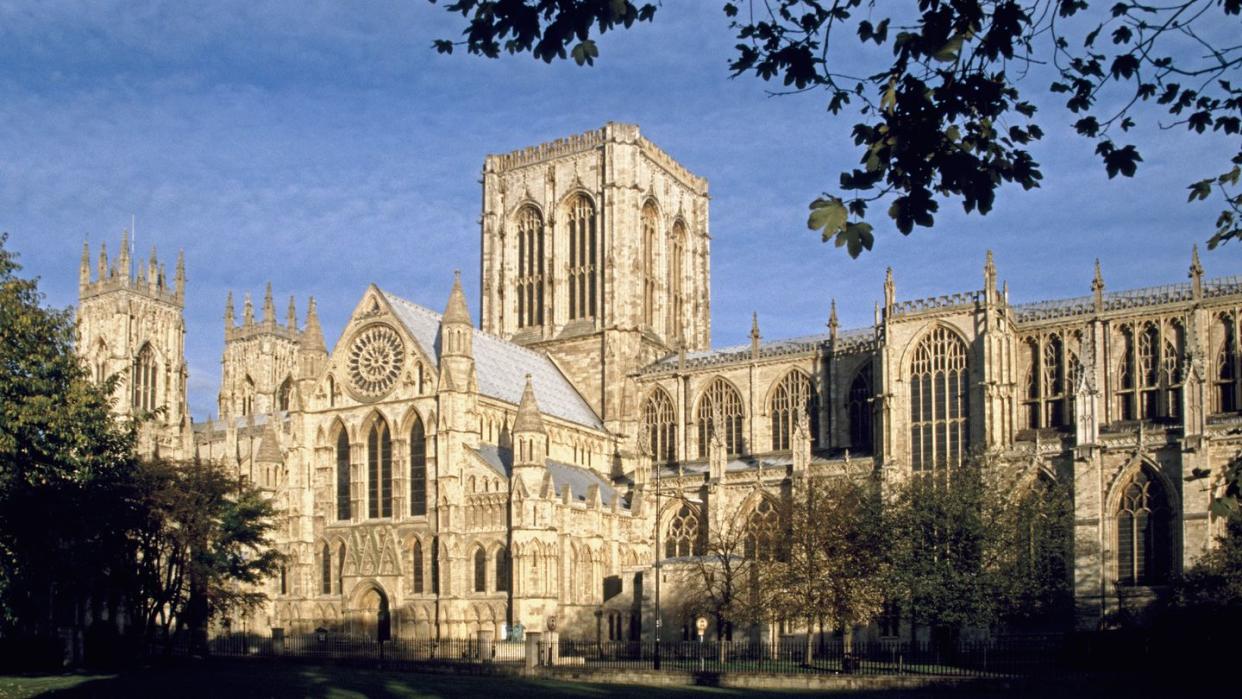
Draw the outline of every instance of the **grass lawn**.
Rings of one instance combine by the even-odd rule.
[[[489,699],[509,699],[527,696],[558,696],[603,699],[638,696],[645,699],[762,697],[819,696],[823,692],[795,691],[754,691],[705,687],[668,688],[627,685],[603,685],[495,676],[467,676],[389,671],[338,666],[323,666],[276,662],[216,659],[201,661],[186,661],[111,674],[76,674],[29,676],[0,676],[0,699],[27,697],[147,697],[237,699],[252,697],[424,697],[428,698],[485,697]],[[1170,680],[1138,683],[1131,679],[1101,677],[1088,681],[996,690],[953,688],[897,691],[872,690],[840,692],[850,699],[946,699],[957,696],[1016,699],[1118,696],[1163,698],[1182,694]]]

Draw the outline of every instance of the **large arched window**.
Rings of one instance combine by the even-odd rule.
[[[409,436],[409,443],[410,515],[415,516],[423,516],[427,515],[426,496],[426,436],[423,424],[420,418],[415,417]]]
[[[584,193],[574,198],[568,212],[568,227],[569,257],[568,262],[569,320],[594,317],[597,306],[597,224],[594,204]]]
[[[915,351],[911,365],[911,468],[917,472],[960,465],[969,439],[968,418],[967,348],[962,340],[947,328],[936,327],[922,339]]]
[[[723,378],[715,378],[701,396],[697,412],[699,453],[700,458],[707,458],[710,441],[718,431],[730,457],[743,452],[743,422],[744,412],[741,398],[737,390]]]
[[[642,306],[643,312],[643,322],[648,328],[655,327],[657,291],[656,258],[658,214],[653,203],[649,202],[642,209],[642,254],[643,288]]]
[[[486,592],[486,567],[487,559],[486,554],[482,547],[478,546],[475,550],[473,558],[474,570],[474,592]]]
[[[155,410],[156,406],[156,393],[157,371],[155,352],[149,343],[143,345],[134,360],[132,370],[132,405],[135,410],[147,412]]]
[[[280,385],[277,392],[277,409],[281,411],[288,411],[290,408],[290,401],[292,393],[292,387],[293,385],[291,377],[287,377]]]
[[[665,543],[665,554],[667,558],[694,556],[701,555],[701,531],[699,517],[697,511],[687,504],[682,504],[670,521],[666,530]]]
[[[415,539],[413,547],[412,560],[413,586],[413,592],[416,594],[423,594],[425,590],[423,549],[420,540]]]
[[[338,434],[336,445],[336,468],[337,520],[349,520],[351,516],[350,451],[350,446],[346,430],[342,427]]]
[[[675,413],[672,402],[667,393],[657,388],[645,402],[642,415],[643,429],[655,464],[673,463],[676,459],[676,424]]]
[[[241,416],[247,416],[253,414],[254,410],[254,400],[256,392],[255,384],[252,378],[248,375],[244,377],[241,392]]]
[[[518,268],[515,280],[516,288],[518,327],[538,326],[543,324],[545,258],[544,245],[544,228],[542,218],[538,210],[532,206],[525,206],[517,216]]]
[[[756,504],[747,521],[745,545],[745,558],[753,560],[772,561],[778,559],[780,543],[782,539],[779,510],[771,499],[763,496]]]
[[[1182,356],[1184,343],[1182,327],[1176,323],[1160,323],[1151,322],[1138,326],[1128,326],[1122,329],[1122,352],[1118,364],[1115,396],[1117,417],[1122,420],[1141,419],[1145,420],[1174,419],[1180,416],[1181,400]]]
[[[1168,581],[1172,559],[1171,520],[1167,495],[1158,478],[1144,467],[1136,471],[1122,488],[1116,516],[1116,542],[1118,583],[1127,586],[1159,584]]]
[[[331,554],[329,545],[325,543],[322,549],[321,556],[321,593],[326,595],[331,593],[332,577]]]
[[[380,417],[371,427],[368,438],[368,516],[372,518],[392,516],[392,439],[386,422]]]
[[[508,592],[510,587],[511,556],[507,547],[502,547],[496,552],[495,581],[495,587],[497,592]]]
[[[1026,427],[1034,429],[1043,427],[1056,428],[1072,424],[1072,393],[1075,381],[1081,373],[1081,367],[1076,356],[1065,349],[1064,342],[1058,334],[1052,334],[1042,338],[1032,337],[1026,343],[1028,364],[1024,393],[1025,399]]]
[[[670,249],[668,270],[669,316],[669,325],[668,336],[680,340],[685,337],[685,307],[686,303],[684,286],[687,237],[684,224],[680,220],[674,223],[669,241]]]
[[[773,451],[789,450],[794,427],[802,414],[806,413],[809,436],[817,434],[817,400],[809,377],[795,370],[786,375],[774,392],[771,400],[772,446]]]
[[[1237,389],[1237,352],[1234,321],[1231,317],[1222,315],[1215,327],[1212,340],[1215,348],[1213,405],[1211,410],[1215,413],[1232,412],[1238,410]]]
[[[851,449],[863,453],[871,453],[874,449],[872,400],[873,396],[871,364],[868,362],[858,371],[850,385],[847,402],[850,442]]]

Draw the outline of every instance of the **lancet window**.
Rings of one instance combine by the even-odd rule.
[[[412,558],[413,592],[416,594],[423,594],[425,590],[424,563],[424,556],[421,541],[416,539],[413,546]]]
[[[540,212],[533,206],[526,206],[519,212],[517,221],[518,257],[518,269],[515,281],[516,287],[518,327],[538,326],[543,324],[545,275],[544,227]]]
[[[321,556],[321,581],[320,588],[321,594],[331,594],[332,577],[331,554],[329,545],[325,543],[322,549]]]
[[[149,412],[156,409],[156,394],[157,370],[155,353],[150,344],[144,344],[134,360],[132,370],[132,405],[135,410]]]
[[[871,364],[867,363],[858,371],[850,385],[847,401],[851,449],[863,453],[871,453],[874,449],[873,424],[873,404],[872,371]]]
[[[350,451],[350,446],[346,430],[342,427],[338,434],[336,445],[336,470],[337,520],[349,520],[351,516]]]
[[[508,592],[510,588],[511,558],[507,547],[502,547],[496,552],[495,583],[496,591],[501,592]]]
[[[368,436],[368,517],[375,518],[392,516],[392,442],[387,423],[382,419],[378,419],[372,426]]]
[[[598,242],[597,219],[594,204],[586,195],[579,194],[570,206],[568,217],[569,267],[569,320],[594,317],[597,306],[598,276]]]
[[[479,546],[475,549],[473,558],[474,572],[473,579],[474,583],[473,588],[475,592],[486,592],[486,567],[487,559],[486,554],[482,547]]]
[[[701,525],[697,511],[688,504],[683,504],[669,522],[665,538],[665,557],[669,558],[701,555]]]
[[[775,389],[771,402],[772,451],[790,450],[793,429],[804,413],[807,421],[806,426],[810,436],[816,435],[818,418],[817,397],[813,390],[810,378],[800,372],[794,371],[788,374]]]
[[[676,459],[676,433],[677,429],[674,409],[672,401],[664,390],[656,389],[645,403],[642,414],[643,428],[654,463],[659,464],[673,463]]]
[[[1236,327],[1235,319],[1223,314],[1219,319],[1213,333],[1213,345],[1215,349],[1213,373],[1214,385],[1212,411],[1216,413],[1233,412],[1238,410],[1238,361]]]
[[[911,464],[914,472],[927,471],[960,465],[969,439],[968,404],[968,373],[967,350],[964,342],[947,328],[937,327],[923,338],[916,349],[911,366]]]
[[[722,378],[715,378],[700,397],[697,415],[698,426],[699,458],[707,458],[710,440],[718,434],[725,446],[728,455],[733,456],[743,452],[743,420],[744,414],[741,397],[736,389]]]
[[[409,455],[410,515],[415,516],[423,516],[427,515],[426,498],[426,436],[423,424],[420,418],[416,417],[411,428],[409,438]]]
[[[1118,583],[1127,586],[1160,584],[1168,580],[1172,559],[1171,520],[1167,494],[1159,479],[1144,467],[1136,471],[1122,489],[1116,515],[1116,542]]]
[[[684,285],[687,238],[685,226],[680,220],[673,225],[670,241],[671,253],[669,258],[668,275],[668,285],[670,301],[669,308],[669,336],[678,340],[685,338],[685,308],[686,302]]]
[[[642,258],[643,280],[643,323],[649,328],[655,327],[657,290],[656,259],[658,214],[653,203],[648,202],[642,209]]]
[[[277,409],[281,411],[288,411],[290,408],[290,400],[292,392],[292,382],[291,378],[287,378],[281,383],[277,393]]]

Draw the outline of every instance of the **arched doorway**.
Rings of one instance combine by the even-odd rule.
[[[383,619],[391,620],[389,601],[387,596],[383,589],[376,584],[369,584],[360,588],[355,598],[356,602],[350,615],[351,619],[350,630],[351,634],[371,641],[377,640],[380,626]]]

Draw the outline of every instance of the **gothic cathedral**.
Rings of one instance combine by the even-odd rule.
[[[118,411],[147,416],[140,439],[143,453],[221,460],[274,497],[281,511],[280,543],[289,563],[266,587],[271,600],[250,626],[365,633],[380,608],[390,609],[394,636],[459,639],[512,628],[545,629],[553,618],[566,637],[593,638],[606,617],[608,639],[651,640],[656,632],[653,575],[667,577],[701,553],[709,532],[739,522],[776,527],[789,482],[812,474],[879,473],[883,479],[955,467],[972,453],[986,452],[1073,490],[1074,624],[1097,628],[1121,598],[1146,600],[1208,548],[1222,524],[1208,511],[1227,463],[1242,453],[1242,369],[1238,354],[1242,277],[1207,278],[1195,252],[1184,284],[1109,292],[1099,267],[1081,297],[1012,305],[989,253],[979,287],[934,298],[899,300],[891,269],[872,326],[839,329],[833,304],[825,334],[765,341],[756,318],[745,346],[711,348],[708,186],[628,125],[612,123],[593,131],[484,160],[481,245],[482,297],[477,326],[458,280],[441,313],[373,285],[363,291],[338,343],[326,346],[312,298],[301,324],[292,298],[280,323],[269,286],[258,318],[248,295],[237,323],[232,296],[226,303],[218,420],[191,424],[187,414],[184,336],[185,271],[180,258],[171,288],[154,252],[135,274],[126,239],[113,266],[101,250],[94,277],[86,250],[80,271],[79,352],[99,377],[120,372]],[[662,640],[680,639],[688,620],[672,583],[662,606]]]

